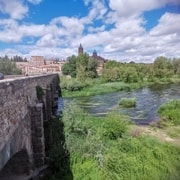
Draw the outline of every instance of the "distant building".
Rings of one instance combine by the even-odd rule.
[[[91,58],[95,59],[100,63],[104,64],[106,61],[103,57],[97,55],[97,53],[95,49],[93,52],[93,56],[92,54]]]
[[[66,61],[61,61],[52,59],[50,60],[44,60],[46,59],[42,56],[31,56],[31,57],[30,61],[26,62],[18,62],[16,63],[18,67],[22,70],[22,73],[26,75],[30,75],[46,73],[50,73],[55,72],[60,74],[62,73],[61,68],[64,63],[66,63]]]
[[[45,60],[43,56],[31,56],[30,64],[34,65],[39,66],[45,65]]]
[[[82,45],[80,44],[79,48],[78,49],[78,55],[85,53],[84,52]]]
[[[98,61],[98,65],[97,70],[98,74],[101,74],[101,70],[103,69],[104,64],[106,61],[103,57],[99,56],[98,55],[96,50],[94,50],[92,56],[89,57]],[[83,47],[80,43],[80,45],[78,49],[78,55],[85,53],[84,52]]]
[[[97,53],[95,49],[93,52],[92,58],[93,57],[95,60],[97,57]]]

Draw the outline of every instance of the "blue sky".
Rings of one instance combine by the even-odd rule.
[[[33,55],[42,55],[47,58],[54,58],[65,59],[69,56],[73,55],[77,55],[77,49],[80,43],[83,45],[85,52],[91,54],[95,48],[99,55],[105,58],[118,61],[125,62],[133,61],[138,62],[152,62],[157,56],[176,57],[180,57],[180,0],[92,0],[0,0],[0,57],[5,55],[12,56],[18,55],[29,58]]]

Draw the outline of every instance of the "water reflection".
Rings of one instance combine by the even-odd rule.
[[[138,124],[148,124],[153,121],[157,121],[158,119],[157,111],[162,104],[172,99],[176,99],[180,98],[180,92],[179,90],[180,84],[170,84],[168,85],[155,85],[148,88],[143,88],[141,89],[128,92],[122,91],[118,92],[99,95],[88,97],[81,97],[73,98],[73,100],[75,99],[78,104],[82,107],[88,112],[94,115],[99,116],[103,116],[113,109],[115,109],[121,113],[123,113],[129,116],[130,116],[131,120],[132,120]],[[135,108],[120,108],[118,104],[121,98],[136,98],[137,102]],[[63,99],[65,104],[72,100],[72,98]]]

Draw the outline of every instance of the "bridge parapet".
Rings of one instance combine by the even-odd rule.
[[[0,171],[7,162],[13,155],[22,150],[26,150],[30,158],[30,162],[36,167],[43,165],[45,156],[44,148],[44,134],[43,121],[47,121],[51,118],[53,111],[53,107],[55,98],[59,92],[60,89],[59,84],[59,78],[58,74],[44,74],[44,75],[21,77],[16,79],[7,79],[0,81]],[[43,95],[41,100],[39,99],[37,90],[38,91],[37,87],[41,87],[43,91]]]

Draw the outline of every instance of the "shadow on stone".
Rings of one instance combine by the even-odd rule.
[[[0,172],[0,179],[3,180],[8,180],[25,179],[30,173],[31,168],[31,163],[30,163],[28,154],[27,154],[26,150],[21,150],[21,151],[17,153],[8,161],[4,167]]]
[[[70,154],[66,147],[65,137],[64,130],[64,125],[62,121],[61,117],[55,117],[50,123],[48,128],[46,127],[45,135],[46,143],[46,147],[49,147],[45,150],[47,151],[48,159],[47,159],[49,166],[48,170],[48,174],[44,177],[44,180],[50,180],[48,179],[59,180],[59,179],[66,180],[73,180],[73,176],[72,172],[70,168]]]

